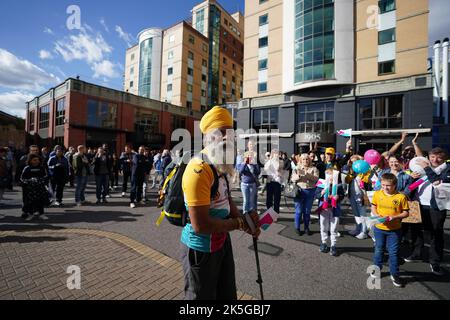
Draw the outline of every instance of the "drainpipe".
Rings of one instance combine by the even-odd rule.
[[[434,51],[434,64],[433,68],[434,90],[434,94],[433,92],[434,99],[436,103],[437,117],[441,117],[440,106],[440,49],[441,45],[440,40],[436,41],[433,47]]]
[[[442,90],[443,106],[442,110],[444,118],[444,124],[448,124],[449,111],[448,110],[448,98],[449,94],[448,90],[449,84],[449,71],[448,67],[449,55],[449,38],[445,38],[442,45],[443,53],[443,59],[442,63],[443,65],[443,69]]]

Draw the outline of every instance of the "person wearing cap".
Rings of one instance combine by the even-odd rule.
[[[200,129],[204,136],[205,149],[197,156],[190,160],[185,170],[182,181],[182,187],[185,201],[189,214],[189,223],[183,228],[181,236],[181,255],[185,281],[185,300],[237,300],[234,260],[229,232],[235,230],[243,230],[255,237],[260,234],[258,214],[254,212],[249,214],[256,227],[252,231],[245,218],[239,211],[231,196],[228,186],[227,176],[233,173],[234,167],[234,134],[232,117],[226,109],[216,106],[204,115],[200,123]],[[211,192],[213,185],[218,185],[218,190],[213,196]]]

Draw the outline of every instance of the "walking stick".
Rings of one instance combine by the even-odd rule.
[[[257,240],[254,236],[253,239],[253,243],[255,254],[255,255],[257,270],[258,279],[255,281],[259,284],[260,288],[261,300],[264,300],[263,289],[262,284],[263,282],[261,274],[259,258],[258,251]],[[245,214],[244,216],[250,228],[253,232],[256,228],[254,223],[252,219],[249,214]]]

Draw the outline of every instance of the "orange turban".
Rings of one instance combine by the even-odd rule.
[[[231,115],[227,109],[217,106],[206,113],[202,118],[200,124],[200,131],[204,134],[211,130],[226,127],[233,127],[233,120]]]

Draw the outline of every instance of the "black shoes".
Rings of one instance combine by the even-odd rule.
[[[403,287],[404,285],[404,281],[398,276],[391,275],[391,277],[390,277],[394,286],[397,287]]]

